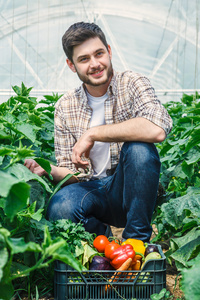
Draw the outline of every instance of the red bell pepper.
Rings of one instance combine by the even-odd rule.
[[[120,268],[123,263],[129,258],[134,259],[135,255],[135,251],[133,250],[133,246],[128,244],[125,244],[116,249],[110,254],[110,258],[111,260],[110,264],[116,269]]]

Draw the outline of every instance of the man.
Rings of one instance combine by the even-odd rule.
[[[83,84],[78,88],[65,94],[57,103],[55,109],[55,150],[57,162],[57,166],[52,166],[51,174],[57,183],[68,174],[73,174],[80,169],[80,175],[72,177],[62,189],[52,198],[47,211],[48,218],[54,220],[63,218],[70,219],[74,222],[82,221],[87,231],[99,234],[106,234],[107,224],[125,228],[122,235],[123,239],[132,238],[137,238],[145,241],[149,241],[152,231],[150,223],[155,205],[159,180],[160,168],[160,160],[154,143],[162,142],[171,129],[172,121],[167,112],[155,95],[154,90],[146,77],[129,71],[123,72],[114,72],[111,61],[112,52],[101,29],[94,23],[79,22],[74,24],[67,30],[62,39],[64,50],[67,56],[67,63],[70,69],[78,75]],[[24,163],[31,171],[41,176],[45,174],[44,170],[33,161],[28,160]]]

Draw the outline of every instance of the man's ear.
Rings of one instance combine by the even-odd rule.
[[[75,73],[76,73],[76,69],[74,65],[71,61],[72,60],[66,59],[67,64],[71,70]]]
[[[110,58],[111,60],[112,58],[112,51],[110,45],[108,45],[108,51]]]

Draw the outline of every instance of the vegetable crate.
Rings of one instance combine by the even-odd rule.
[[[150,260],[146,262],[142,270],[138,271],[117,271],[119,272],[111,271],[84,271],[80,273],[76,271],[66,264],[59,261],[55,261],[54,278],[54,300],[64,300],[68,299],[73,300],[96,300],[105,299],[113,300],[117,299],[136,300],[145,300],[150,299],[150,296],[155,293],[159,293],[162,289],[166,287],[166,259],[160,246],[158,244],[159,252],[161,255],[161,259],[155,260]],[[115,273],[115,275],[111,282],[109,280]]]

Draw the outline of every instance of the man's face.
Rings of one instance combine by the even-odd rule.
[[[95,86],[108,85],[112,76],[113,70],[111,60],[112,56],[110,46],[109,46],[108,50],[102,42],[98,37],[94,38],[91,38],[87,40],[80,45],[74,47],[73,59],[73,63],[67,61],[68,64],[72,71],[77,73],[81,81],[85,83],[87,88],[87,85],[91,86]]]

